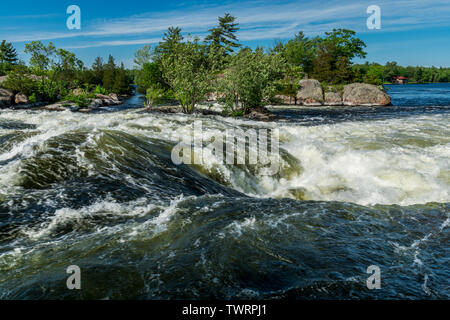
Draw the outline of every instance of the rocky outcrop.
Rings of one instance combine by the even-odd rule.
[[[343,104],[341,95],[336,88],[330,87],[328,87],[325,94],[325,99],[324,104],[328,106],[340,106]]]
[[[29,103],[29,99],[28,98],[25,94],[19,93],[15,95],[15,99],[14,100],[16,105],[23,104],[27,104]]]
[[[297,94],[297,100],[298,104],[302,104],[306,106],[318,106],[323,105],[324,102],[322,86],[318,80],[310,79],[304,79],[299,82],[300,89]]]
[[[14,93],[6,89],[0,88],[0,108],[8,108],[12,106],[14,102],[14,97],[15,97]]]
[[[343,97],[343,104],[347,106],[385,106],[391,104],[391,100],[388,94],[387,94],[378,87],[374,85],[367,84],[361,83],[355,83],[348,85],[344,86]]]
[[[64,111],[69,109],[67,108],[76,108],[76,105],[73,103],[69,101],[64,101],[60,102],[42,107],[43,110],[52,111]]]

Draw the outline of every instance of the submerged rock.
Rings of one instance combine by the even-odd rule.
[[[297,99],[299,104],[302,104],[306,106],[318,106],[323,105],[324,102],[322,86],[318,80],[310,79],[302,79],[299,83],[300,88],[297,94]]]
[[[14,93],[9,90],[1,88],[0,89],[0,108],[7,108],[11,106],[14,102]]]
[[[355,83],[348,85],[344,86],[343,100],[343,104],[347,106],[385,106],[391,104],[391,99],[388,94],[381,90],[377,86],[363,83]]]

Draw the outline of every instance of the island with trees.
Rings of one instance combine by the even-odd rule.
[[[119,105],[132,91],[132,84],[136,84],[138,92],[145,94],[147,110],[162,110],[161,106],[178,106],[174,109],[187,114],[194,113],[201,103],[217,102],[223,109],[221,114],[228,116],[248,116],[254,113],[266,113],[265,106],[279,104],[305,106],[359,106],[363,105],[382,106],[390,104],[390,98],[381,85],[392,82],[397,77],[408,78],[409,83],[450,82],[450,68],[401,67],[394,62],[389,62],[384,66],[376,63],[354,64],[355,58],[366,58],[366,45],[352,30],[335,29],[320,36],[308,37],[301,31],[288,41],[276,41],[272,48],[255,48],[244,47],[239,43],[236,32],[240,29],[235,17],[225,14],[203,40],[189,35],[183,35],[179,27],[170,27],[156,46],[147,45],[135,53],[135,69],[127,70],[122,63],[118,66],[111,55],[106,63],[98,56],[90,69],[70,51],[56,48],[51,42],[46,45],[39,41],[26,44],[25,51],[30,57],[28,64],[19,61],[17,53],[12,44],[3,40],[0,45],[0,108],[42,108],[46,110],[67,110],[89,112],[104,106]]]

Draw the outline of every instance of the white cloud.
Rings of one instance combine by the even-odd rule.
[[[36,40],[72,39],[77,42],[69,47],[74,48],[82,48],[106,46],[132,45],[157,42],[168,27],[173,26],[180,26],[185,33],[202,34],[209,28],[216,24],[217,17],[225,12],[229,12],[237,17],[242,30],[237,34],[242,41],[259,40],[290,37],[299,30],[303,30],[306,34],[315,34],[330,30],[334,27],[344,27],[353,29],[359,32],[369,32],[366,28],[366,10],[369,2],[333,0],[325,2],[321,1],[296,1],[289,3],[280,4],[264,1],[250,1],[227,5],[195,8],[168,12],[158,12],[146,13],[118,19],[102,20],[87,22],[85,29],[80,32],[37,32],[26,34],[16,33],[0,37],[15,42],[20,42]],[[378,4],[382,9],[382,32],[390,32],[445,25],[449,26],[450,6],[448,0],[377,0]],[[123,36],[146,37],[142,39],[123,40]]]

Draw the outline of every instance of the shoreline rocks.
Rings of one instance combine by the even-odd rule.
[[[388,94],[378,88],[377,86],[363,83],[355,83],[344,86],[343,95],[343,104],[346,106],[386,106],[391,104],[391,99]]]
[[[14,97],[15,97],[14,93],[9,90],[1,88],[0,89],[0,108],[8,108],[12,106],[14,101]]]
[[[319,106],[323,105],[324,101],[322,86],[318,80],[310,79],[304,79],[299,82],[300,89],[297,94],[297,101],[301,104],[308,106]]]

